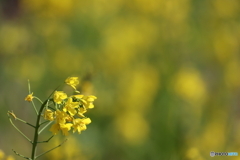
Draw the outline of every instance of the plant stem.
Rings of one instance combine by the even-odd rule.
[[[35,127],[34,139],[32,145],[32,150],[31,159],[34,160],[35,160],[36,148],[37,148],[38,140],[38,134],[39,136],[38,131],[40,126],[40,122],[41,114],[45,106],[49,99],[48,99],[42,104],[37,116],[37,119]]]
[[[35,127],[34,139],[32,143],[32,149],[31,160],[36,160],[37,156],[36,158],[36,152],[38,141],[39,132],[38,131],[41,125],[40,118],[41,120],[41,115],[44,108],[48,103],[50,99],[50,98],[56,90],[58,87],[49,95],[48,99],[43,102],[45,103],[42,103],[42,104],[37,115],[37,119]],[[30,87],[29,90],[30,92]]]
[[[39,134],[41,134],[42,131],[46,129],[49,125],[53,123],[53,121],[51,121],[43,127],[38,133]],[[41,122],[40,126],[42,124]]]
[[[17,131],[31,143],[33,143],[20,129],[16,127],[14,123],[12,121],[10,117],[9,118],[10,122]]]

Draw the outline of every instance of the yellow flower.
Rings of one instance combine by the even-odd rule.
[[[84,97],[84,95],[75,95],[71,96],[76,98],[79,99],[80,99]]]
[[[56,135],[60,129],[60,125],[57,123],[56,123],[52,125],[50,129],[50,131],[54,134],[52,135]]]
[[[90,109],[94,108],[93,101],[98,98],[92,95],[89,96],[84,96],[82,100],[82,102],[85,108],[86,107],[88,109]]]
[[[73,133],[77,132],[75,131],[77,130],[80,135],[81,131],[83,131],[87,129],[86,125],[90,124],[91,122],[90,118],[86,118],[84,119],[76,118],[78,119],[74,119],[73,122],[73,126],[72,127],[74,128]]]
[[[67,94],[62,91],[55,91],[54,96],[53,100],[54,98],[54,102],[57,102],[55,103],[60,104],[62,101],[63,100],[67,98]]]
[[[79,107],[78,110],[77,115],[81,117],[85,117],[83,114],[87,112],[87,109],[83,107]]]
[[[64,124],[60,124],[60,128],[62,131],[63,135],[67,136],[68,135],[68,131],[72,129],[71,128],[73,124],[71,123],[68,123]]]
[[[76,87],[79,83],[78,77],[68,77],[65,81],[66,84],[69,85],[76,90]]]
[[[55,110],[56,119],[57,123],[61,123],[62,124],[66,123],[66,121],[69,117],[69,115],[63,111],[57,110],[56,112]]]
[[[46,109],[44,113],[44,119],[51,121],[53,121],[54,120],[53,113],[50,109]]]
[[[34,94],[32,93],[28,95],[27,96],[25,99],[25,101],[31,102],[34,97],[32,95]]]
[[[54,134],[52,135],[56,135],[60,129],[62,131],[63,135],[67,136],[68,135],[68,131],[72,129],[71,128],[73,124],[69,123],[61,124],[63,123],[56,123],[52,125],[50,129],[50,131]]]
[[[0,159],[4,158],[5,154],[0,148]]]
[[[77,113],[76,107],[77,109],[79,106],[79,102],[74,102],[73,103],[72,98],[69,98],[65,105],[63,109],[64,113],[65,112],[71,113],[69,114],[73,116]]]

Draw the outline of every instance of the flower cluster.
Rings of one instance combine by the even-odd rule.
[[[87,128],[86,125],[90,124],[92,119],[85,117],[84,113],[86,113],[88,109],[90,109],[94,108],[94,107],[93,103],[96,98],[95,96],[91,95],[87,96],[79,94],[68,96],[67,95],[67,94],[62,91],[55,91],[53,97],[54,108],[49,106],[45,108],[44,114],[43,115],[44,119],[48,120],[49,121],[54,121],[55,123],[51,126],[50,131],[55,135],[61,130],[63,134],[64,135],[68,135],[68,132],[72,129],[73,129],[73,133],[77,131],[79,134]],[[80,93],[76,89],[77,84],[79,84],[78,78],[76,77],[71,77],[64,81],[67,84],[74,88],[75,92]]]

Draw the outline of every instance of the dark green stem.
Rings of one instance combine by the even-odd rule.
[[[55,147],[37,156],[36,159],[49,152],[61,146],[62,144],[63,146],[63,142],[64,144],[67,140],[66,138],[62,143]]]
[[[37,117],[37,119],[35,127],[34,139],[32,143],[32,150],[31,159],[34,160],[36,159],[36,150],[38,142],[38,138],[39,134],[38,131],[41,125],[40,118],[41,120],[41,115],[43,110],[46,105],[47,103],[48,105],[49,100],[51,100],[50,98],[57,89],[58,87],[49,95],[49,96],[47,100],[45,101],[44,102],[41,106],[41,108],[39,110]]]
[[[39,136],[38,131],[40,126],[40,122],[41,114],[46,104],[49,100],[48,98],[43,104],[42,104],[37,116],[37,119],[35,127],[34,140],[33,139],[32,150],[31,159],[34,160],[35,160],[36,148],[37,148],[38,140],[38,134]]]

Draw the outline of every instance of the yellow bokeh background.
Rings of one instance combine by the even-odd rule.
[[[236,0],[135,0],[131,1],[123,0],[115,0],[111,1],[101,0],[84,1],[80,0],[43,0],[39,1],[25,0],[16,0],[6,1],[2,0],[0,4],[0,110],[0,123],[1,127],[0,138],[0,158],[9,156],[19,159],[11,150],[12,148],[25,155],[30,155],[31,145],[16,132],[10,124],[6,114],[8,110],[13,110],[16,115],[31,122],[35,116],[30,104],[23,100],[28,93],[27,82],[29,78],[34,95],[44,100],[60,84],[69,76],[78,76],[81,80],[78,89],[85,94],[92,94],[98,97],[95,103],[96,107],[87,114],[93,121],[81,135],[74,134],[69,136],[67,141],[64,145],[42,157],[42,159],[71,160],[99,160],[112,159],[116,160],[149,159],[153,160],[166,159],[206,160],[210,158],[210,151],[221,152],[240,152],[240,97],[240,1]],[[39,145],[39,153],[59,144],[66,138],[60,135],[48,143]],[[27,126],[16,122],[20,129],[32,139],[33,130]],[[41,139],[47,138],[51,133],[46,131]],[[221,160],[227,157],[216,157]],[[240,157],[231,157],[236,160]]]

